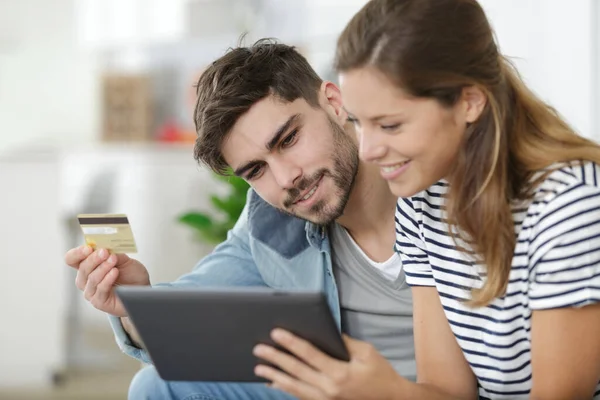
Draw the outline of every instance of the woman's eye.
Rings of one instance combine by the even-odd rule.
[[[359,124],[358,119],[349,116],[348,118],[347,116],[347,122],[349,122],[355,125],[356,126],[360,125]]]
[[[389,125],[383,125],[382,124],[381,129],[389,131],[397,129],[400,125],[401,124],[393,124]]]

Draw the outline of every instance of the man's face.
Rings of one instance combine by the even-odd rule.
[[[270,96],[256,103],[235,124],[223,145],[222,152],[225,159],[237,175],[245,178],[265,201],[287,213],[323,225],[330,223],[341,215],[349,197],[358,167],[358,146],[347,134],[339,123],[340,117],[322,107],[313,108],[302,98],[289,103]]]

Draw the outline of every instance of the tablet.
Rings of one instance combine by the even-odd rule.
[[[181,381],[266,382],[254,374],[254,368],[259,363],[266,363],[252,354],[254,346],[259,343],[274,345],[269,333],[276,327],[284,328],[309,341],[318,348],[335,358],[348,361],[349,355],[329,308],[324,294],[320,292],[296,291],[283,291],[259,288],[200,288],[188,289],[168,287],[144,287],[120,286],[116,291],[137,330],[158,373],[163,380]]]

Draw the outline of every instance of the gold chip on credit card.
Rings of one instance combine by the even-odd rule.
[[[116,254],[127,253],[136,253],[137,249],[133,235],[127,216],[124,214],[79,214],[77,217],[80,225],[87,245],[93,248],[105,248]]]

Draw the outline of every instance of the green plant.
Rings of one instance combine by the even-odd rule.
[[[230,173],[225,176],[214,174],[218,179],[226,184],[230,187],[229,195],[222,197],[212,194],[209,196],[214,209],[218,212],[218,216],[214,217],[206,213],[196,211],[188,212],[179,216],[178,221],[190,227],[196,231],[201,241],[211,244],[217,244],[222,242],[226,239],[228,231],[234,226],[242,212],[246,202],[246,197],[249,185],[246,181]]]

